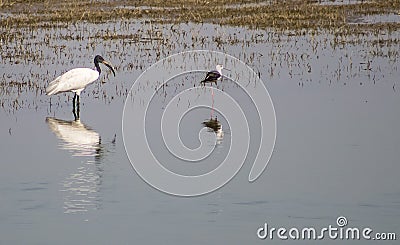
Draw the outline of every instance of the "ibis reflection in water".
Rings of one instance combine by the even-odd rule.
[[[70,121],[49,117],[45,119],[50,129],[57,137],[60,141],[59,147],[69,152],[75,157],[83,159],[77,169],[62,182],[62,191],[66,193],[64,200],[64,205],[65,213],[69,213],[84,212],[90,209],[98,209],[101,205],[99,194],[100,187],[103,169],[102,164],[104,156],[104,149],[102,144],[100,135],[95,131],[83,123],[78,119]]]
[[[46,122],[50,128],[61,141],[60,148],[71,152],[73,156],[98,156],[101,152],[101,138],[99,134],[86,125],[81,122],[80,119],[72,120],[71,121],[63,120],[51,117],[46,118]]]
[[[79,114],[79,101],[80,93],[84,90],[86,86],[92,83],[98,79],[101,73],[101,69],[99,63],[106,65],[112,72],[115,77],[115,72],[113,67],[110,62],[105,61],[103,57],[97,54],[94,59],[95,69],[87,68],[75,68],[69,71],[58,77],[54,80],[50,82],[46,89],[46,95],[53,95],[65,92],[74,92],[73,105],[73,110],[75,113],[75,104],[77,109],[77,114]]]

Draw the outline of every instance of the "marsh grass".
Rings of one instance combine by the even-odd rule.
[[[381,0],[356,2],[352,4],[324,5],[314,0],[303,1],[303,0],[270,1],[248,0],[243,1],[235,0],[224,1],[220,0],[177,0],[167,1],[155,0],[133,1],[120,0],[112,1],[104,1],[74,0],[70,1],[50,0],[41,1],[35,0],[23,1],[19,0],[7,1],[1,0],[0,5],[0,11],[10,15],[0,20],[0,25],[4,27],[39,26],[44,26],[48,27],[81,21],[86,21],[94,23],[120,19],[133,19],[144,18],[161,23],[174,23],[191,22],[198,23],[205,22],[238,26],[246,26],[252,28],[274,28],[278,30],[314,30],[327,29],[335,31],[342,30],[350,32],[384,28],[390,30],[399,29],[400,23],[378,23],[356,27],[347,22],[348,17],[400,13],[400,0]]]

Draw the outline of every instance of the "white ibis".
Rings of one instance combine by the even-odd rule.
[[[58,77],[54,81],[50,82],[46,89],[46,95],[52,95],[64,92],[74,92],[73,105],[75,109],[75,101],[77,97],[77,104],[79,107],[79,98],[81,91],[85,89],[86,86],[92,83],[97,80],[101,72],[100,68],[99,63],[102,63],[108,67],[112,72],[115,77],[115,72],[111,63],[105,61],[103,57],[97,54],[94,59],[95,69],[85,68],[75,68],[69,71]]]
[[[217,84],[218,83],[216,82],[221,80],[223,76],[222,73],[222,69],[223,69],[229,70],[227,69],[222,66],[224,65],[216,65],[216,70],[214,70],[207,72],[205,79],[202,81],[201,82],[202,84],[209,83],[215,82],[213,83]]]

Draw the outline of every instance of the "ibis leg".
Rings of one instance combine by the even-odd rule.
[[[79,94],[78,96],[75,92],[73,100],[73,113],[75,120],[79,119],[80,108],[79,101]]]
[[[73,106],[75,106],[76,96],[77,96],[75,92],[74,94],[73,101]]]
[[[75,112],[75,106],[76,94],[74,94],[73,101],[73,112]]]
[[[78,94],[74,93],[73,102],[73,111],[75,111],[75,104],[77,95]]]
[[[73,112],[72,110],[74,117],[74,119],[75,121],[79,119],[79,118],[76,113],[75,108],[74,108]]]
[[[80,117],[80,107],[79,103],[75,104],[74,102],[73,107],[73,112],[72,110],[75,120],[78,120]]]
[[[77,107],[76,111],[77,119],[81,118],[80,117],[80,108],[79,99],[79,95],[78,97],[78,101],[77,105],[76,109]]]

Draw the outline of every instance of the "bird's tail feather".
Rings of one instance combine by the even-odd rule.
[[[46,88],[46,94],[49,95],[53,95],[57,93],[59,88],[58,86],[59,82],[59,78],[61,77],[57,77],[54,81],[50,82],[48,86]]]

